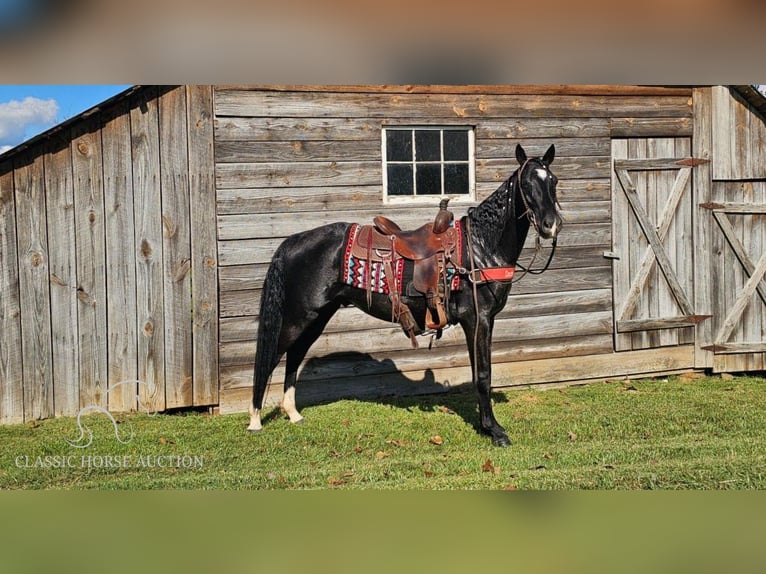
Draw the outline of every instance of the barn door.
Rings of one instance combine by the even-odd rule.
[[[710,269],[712,304],[715,313],[712,326],[713,344],[702,347],[716,354],[715,370],[734,371],[764,370],[766,346],[766,215],[766,182],[749,181],[745,182],[715,182],[713,188],[713,201],[700,205],[712,212],[714,223],[711,239],[713,260]]]
[[[607,255],[613,259],[613,286],[615,349],[621,351],[693,343],[696,324],[707,317],[695,313],[693,287],[694,268],[692,170],[701,161],[690,157],[691,143],[689,138],[647,138],[612,140],[613,170],[612,181],[613,231],[613,252]]]

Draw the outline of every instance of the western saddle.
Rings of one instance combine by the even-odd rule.
[[[450,290],[447,271],[448,265],[457,266],[461,262],[452,260],[457,258],[458,230],[450,224],[455,216],[447,209],[448,199],[443,199],[440,203],[438,212],[433,223],[429,222],[415,230],[406,231],[385,216],[375,216],[372,225],[361,226],[352,252],[354,256],[369,262],[366,267],[367,303],[371,305],[371,283],[369,275],[372,262],[382,262],[392,304],[392,322],[398,321],[416,349],[418,344],[415,336],[421,332],[408,306],[402,302],[400,294],[402,290],[395,271],[400,258],[414,263],[412,287],[426,298],[426,311],[425,324],[427,329],[436,331],[438,336],[448,321],[446,310]]]

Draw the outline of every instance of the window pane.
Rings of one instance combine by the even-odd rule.
[[[416,161],[438,161],[441,159],[440,142],[440,131],[436,130],[416,130],[415,135],[416,156],[415,157]]]
[[[447,164],[445,167],[445,194],[465,194],[469,193],[469,166],[466,164]]]
[[[413,195],[413,188],[412,165],[387,165],[388,189],[388,195]]]
[[[468,132],[464,130],[444,130],[444,160],[468,160]]]
[[[386,139],[387,161],[412,161],[412,134],[411,130],[386,130]]]
[[[435,165],[431,164],[418,164],[416,174],[417,195],[441,195],[441,166],[438,164]]]

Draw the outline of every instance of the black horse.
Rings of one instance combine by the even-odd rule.
[[[390,322],[392,315],[392,303],[387,295],[374,293],[368,306],[368,294],[363,290],[340,282],[345,247],[351,223],[333,223],[290,236],[276,249],[265,279],[261,301],[254,375],[254,390],[249,431],[256,432],[262,429],[260,413],[268,380],[282,357],[286,352],[286,370],[282,408],[294,424],[303,420],[295,406],[295,386],[297,371],[309,348],[317,339],[335,312],[342,306],[353,305],[373,316]],[[552,144],[542,158],[528,158],[522,146],[516,145],[516,158],[520,166],[496,191],[461,219],[465,252],[462,268],[507,268],[515,266],[530,227],[534,227],[540,237],[555,240],[562,224],[556,194],[557,179],[549,170],[556,152]],[[448,299],[448,319],[450,324],[460,324],[465,332],[478,397],[481,431],[490,435],[495,445],[506,446],[511,443],[504,429],[495,419],[490,398],[491,376],[491,347],[494,318],[505,305],[511,288],[509,281],[494,281],[472,284],[466,273]],[[410,309],[422,330],[426,309],[425,297],[403,297]]]

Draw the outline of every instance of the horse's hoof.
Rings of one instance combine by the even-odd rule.
[[[297,425],[301,425],[305,423],[305,418],[301,418],[295,421],[291,421],[292,423]]]
[[[498,438],[493,438],[493,445],[499,447],[507,447],[511,445],[512,444],[510,440],[507,436],[503,436]]]
[[[256,434],[261,432],[263,430],[260,428],[256,428],[254,429],[248,428],[246,429],[248,433]]]

